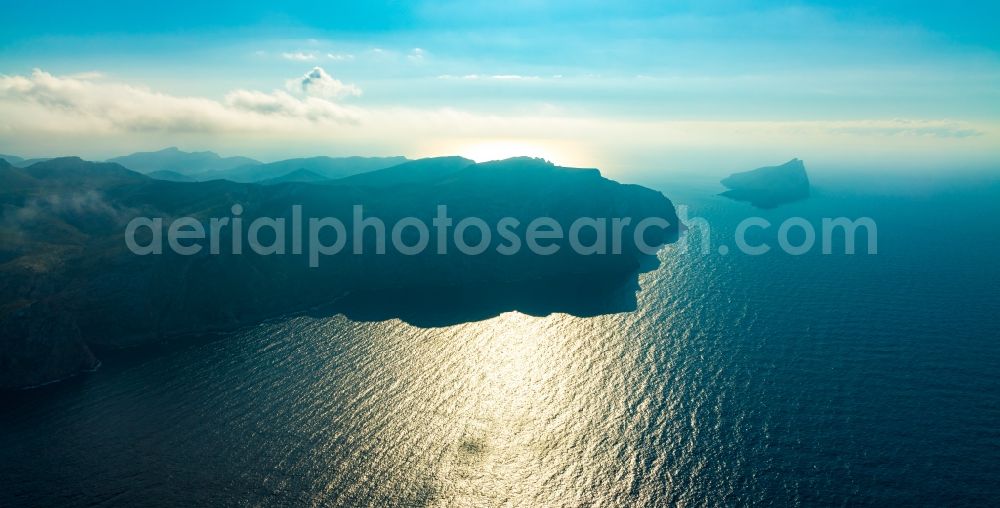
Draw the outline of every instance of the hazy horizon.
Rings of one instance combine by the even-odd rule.
[[[750,167],[800,157],[816,166],[910,171],[1000,167],[1000,89],[1000,42],[989,24],[997,9],[986,3],[964,6],[960,16],[927,4],[775,3],[751,6],[738,2],[616,5],[599,2],[541,6],[530,3],[424,3],[354,6],[288,6],[278,15],[261,2],[219,6],[117,6],[98,17],[71,2],[44,9],[26,4],[6,6],[7,27],[0,37],[0,152],[23,156],[51,156],[53,150],[94,159],[173,146],[269,160],[316,155],[404,155],[413,158],[454,153],[479,160],[517,155],[540,156],[568,166],[598,167],[612,172]]]

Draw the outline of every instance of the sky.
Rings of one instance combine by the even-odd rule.
[[[0,152],[28,157],[74,154],[96,159],[170,146],[271,160],[309,155],[464,155],[480,160],[517,155],[543,156],[560,164],[623,171],[696,171],[708,168],[744,169],[802,157],[810,165],[861,170],[877,168],[906,171],[1000,168],[1000,8],[989,2],[752,2],[575,2],[491,1],[303,3],[242,2],[13,2],[2,0],[4,30],[0,31]]]

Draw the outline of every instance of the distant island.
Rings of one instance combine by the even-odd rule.
[[[807,198],[810,194],[810,184],[803,162],[796,158],[781,165],[764,167],[744,172],[734,173],[720,182],[730,190],[722,192],[723,196],[736,200],[749,202],[754,206],[766,209]]]
[[[506,256],[492,249],[475,256],[428,252],[415,255],[396,253],[351,255],[352,238],[343,252],[310,269],[305,254],[284,256],[236,255],[229,241],[222,242],[221,253],[137,255],[125,248],[124,227],[134,217],[227,217],[237,204],[246,223],[257,217],[289,218],[291,207],[300,205],[306,217],[350,217],[352,205],[363,204],[366,213],[391,223],[412,216],[431,224],[437,205],[446,204],[452,217],[479,217],[489,222],[509,215],[525,222],[539,216],[553,217],[565,229],[578,217],[663,217],[672,224],[648,242],[657,245],[675,240],[679,226],[672,202],[657,191],[607,180],[595,169],[562,168],[540,159],[522,157],[479,164],[457,156],[398,162],[382,168],[389,158],[320,159],[321,165],[282,164],[273,168],[251,163],[246,170],[253,178],[267,177],[255,184],[227,180],[175,181],[155,179],[114,162],[92,162],[65,156],[21,167],[0,161],[0,389],[28,387],[58,380],[97,367],[101,350],[141,345],[257,323],[266,318],[321,306],[353,293],[383,292],[420,300],[455,300],[500,299],[502,308],[539,313],[561,308],[534,301],[519,303],[520,294],[548,295],[544,288],[570,281],[578,287],[597,286],[610,277],[633,280],[640,266],[657,260],[626,243],[619,253],[583,256],[566,247],[550,257],[524,252]],[[194,176],[180,167],[155,163],[143,155],[144,170],[175,179],[230,172],[235,169],[204,168],[219,161],[202,153]],[[380,308],[380,298],[366,308],[353,307],[353,315],[382,319],[409,314]],[[412,315],[413,322],[440,323],[422,311]],[[332,180],[334,165],[347,177]],[[181,156],[171,149],[168,158]]]

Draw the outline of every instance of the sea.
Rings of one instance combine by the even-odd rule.
[[[507,310],[489,315],[455,316],[439,327],[396,317],[367,320],[336,312],[294,315],[223,334],[137,350],[103,352],[100,370],[41,388],[0,394],[0,506],[758,506],[995,506],[1000,500],[1000,182],[995,173],[938,172],[933,176],[878,176],[873,172],[814,174],[812,197],[767,211],[721,197],[717,178],[650,176],[639,182],[662,191],[704,225],[658,253],[659,261],[610,295],[619,303],[584,315]],[[854,254],[846,254],[842,239],[822,252],[823,218],[870,218],[877,226],[877,252],[869,254],[866,235],[857,234]],[[759,217],[772,226],[750,228],[751,243],[773,246],[765,255],[744,254],[735,242],[737,226],[749,217]],[[795,256],[780,248],[780,226],[792,217],[797,225],[785,231],[791,245],[808,241],[805,224],[813,227],[815,247]]]

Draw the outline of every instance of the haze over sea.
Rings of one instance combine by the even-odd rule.
[[[999,238],[994,217],[982,215],[1000,199],[1000,182],[994,175],[937,177],[924,183],[903,176],[815,178],[812,198],[764,212],[718,196],[717,179],[648,178],[640,183],[657,189],[712,224],[713,246],[732,244],[733,228],[745,217],[759,214],[776,225],[787,217],[873,217],[878,225],[878,254],[788,255],[776,249],[762,256],[706,254],[672,245],[660,252],[661,266],[640,276],[637,310],[585,318],[556,314],[537,318],[514,312],[440,328],[419,328],[400,321],[357,322],[340,315],[290,317],[160,350],[109,354],[98,372],[0,399],[0,505],[255,505],[347,504],[456,506],[664,505],[671,504],[935,505],[990,504],[1000,476],[1000,290]]]

